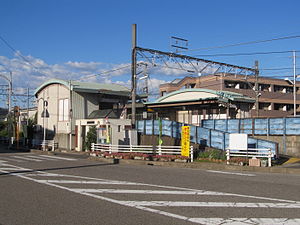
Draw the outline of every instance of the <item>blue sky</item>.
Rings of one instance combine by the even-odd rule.
[[[131,36],[131,24],[136,23],[138,27],[138,46],[164,51],[170,51],[170,36],[178,36],[189,40],[189,49],[198,49],[289,36],[300,35],[300,20],[299,16],[300,0],[253,0],[249,1],[227,0],[204,1],[200,0],[188,0],[184,1],[172,0],[132,1],[70,0],[0,0],[0,34],[17,52],[12,51],[4,42],[0,40],[0,72],[6,74],[9,70],[13,72],[14,88],[21,93],[27,87],[33,89],[46,80],[53,77],[65,79],[80,80],[89,80],[95,82],[116,82],[130,86],[128,69],[103,76],[97,76],[92,79],[84,79],[90,75],[121,67],[130,63]],[[300,50],[300,38],[291,39],[216,49],[186,52],[190,55],[213,60],[250,67],[254,66],[254,60],[259,60],[261,69],[280,68],[292,68],[292,53],[243,56],[213,56],[217,54],[230,54]],[[168,74],[150,74],[153,88],[166,81],[187,75],[181,74],[167,75]],[[292,75],[292,69],[271,71],[262,69],[261,75],[283,77]],[[0,84],[5,84],[5,80],[0,79]],[[26,58],[25,62],[20,55]]]

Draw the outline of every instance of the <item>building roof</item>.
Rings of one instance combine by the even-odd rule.
[[[90,93],[100,93],[113,95],[130,96],[130,92],[129,88],[126,87],[121,85],[116,84],[96,83],[81,82],[75,81],[69,81],[58,79],[50,79],[39,86],[35,91],[35,96],[44,88],[50,85],[55,84],[59,84],[63,85],[67,88],[73,90],[71,91]]]
[[[102,110],[96,110],[91,113],[88,117],[88,119],[93,119],[106,118],[115,119],[119,119],[120,117],[121,112],[117,110],[109,109],[104,109]]]
[[[254,103],[255,99],[249,97],[238,93],[226,91],[218,91],[207,89],[201,89],[194,88],[190,89],[187,89],[175,91],[168,94],[160,98],[153,102],[148,102],[144,104],[151,105],[160,105],[164,104],[177,103],[192,102],[203,101],[212,100],[216,100],[220,102],[241,102]]]

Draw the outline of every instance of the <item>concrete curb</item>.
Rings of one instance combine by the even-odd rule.
[[[300,168],[287,168],[278,166],[270,167],[255,167],[243,166],[227,165],[223,163],[219,163],[195,162],[191,163],[169,162],[151,161],[137,160],[115,159],[111,159],[101,158],[93,156],[88,156],[89,154],[88,152],[83,152],[65,151],[67,152],[59,151],[43,151],[35,149],[30,149],[30,152],[34,152],[36,153],[54,155],[58,153],[64,155],[62,154],[69,155],[86,155],[89,160],[105,162],[106,163],[126,165],[143,165],[158,166],[176,168],[183,168],[200,169],[226,171],[254,172],[269,173],[295,174],[300,174]]]

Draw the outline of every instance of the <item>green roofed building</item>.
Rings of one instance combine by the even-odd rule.
[[[193,89],[187,89],[175,91],[167,94],[155,101],[146,103],[147,107],[157,113],[160,118],[164,118],[184,123],[198,125],[202,119],[214,119],[237,118],[248,118],[250,111],[255,103],[255,99],[238,93],[226,91],[218,91],[206,89],[191,88]]]

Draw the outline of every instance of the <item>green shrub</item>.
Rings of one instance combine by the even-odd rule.
[[[86,139],[84,143],[84,149],[87,150],[91,150],[91,147],[92,143],[96,143],[97,141],[97,137],[96,126],[91,126],[93,127],[90,127],[88,132],[87,133]]]
[[[199,152],[198,158],[214,159],[218,159],[225,160],[226,158],[226,152],[221,150],[215,149],[212,149],[204,151],[200,153]]]

